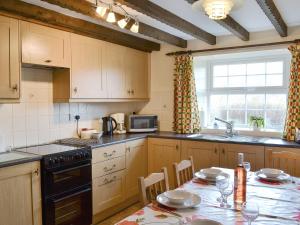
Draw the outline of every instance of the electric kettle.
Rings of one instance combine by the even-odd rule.
[[[108,117],[104,117],[102,118],[103,122],[103,134],[106,135],[113,135],[113,131],[117,128],[117,123],[115,119],[109,116]]]

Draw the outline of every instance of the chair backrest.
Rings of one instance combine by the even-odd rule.
[[[276,152],[272,151],[271,153],[270,151],[270,159],[269,166],[270,164],[272,168],[275,168],[280,169],[293,176],[298,175],[299,175],[299,172],[296,171],[298,164],[299,166],[300,160],[300,154],[295,153],[291,152],[284,151],[280,152]]]
[[[194,165],[192,156],[190,156],[188,160],[184,160],[179,163],[173,163],[173,166],[175,178],[175,186],[176,188],[189,181],[193,179],[194,175]]]
[[[138,181],[140,193],[140,200],[143,205],[144,206],[151,202],[151,201],[156,200],[157,195],[169,190],[169,185],[167,169],[166,167],[163,167],[161,173],[154,173],[150,174],[147,178],[142,177],[138,178]]]

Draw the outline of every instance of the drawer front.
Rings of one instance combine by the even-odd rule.
[[[125,155],[125,143],[121,143],[123,144],[117,144],[105,147],[101,147],[99,148],[93,149],[92,154],[92,163],[96,163],[108,160]]]
[[[102,162],[99,162],[92,165],[92,177],[94,178],[99,177],[110,174],[114,172],[119,171],[125,169],[125,156],[121,156],[121,157],[116,158]]]
[[[93,215],[95,215],[103,211],[104,210],[117,205],[123,201],[124,200],[125,192],[125,175],[124,170],[112,174],[94,179],[93,180]]]

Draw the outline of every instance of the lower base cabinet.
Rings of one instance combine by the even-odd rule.
[[[0,225],[42,225],[42,214],[41,199],[40,168],[40,164],[38,160],[37,162],[27,163],[9,167],[1,168],[0,171]]]

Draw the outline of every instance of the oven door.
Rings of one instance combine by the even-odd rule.
[[[153,116],[145,115],[146,116],[140,115],[137,115],[130,117],[129,125],[130,123],[129,131],[132,132],[152,132],[157,130],[157,116]]]
[[[65,167],[62,167],[55,169],[44,170],[43,182],[44,186],[44,195],[47,196],[60,193],[63,192],[91,183],[91,165],[90,160],[88,161],[82,162],[77,164],[73,164]]]
[[[44,220],[43,224],[46,225],[90,225],[92,222],[92,195],[91,188],[92,187],[88,186],[83,189],[81,189],[54,197],[48,198],[45,200],[44,211]]]

